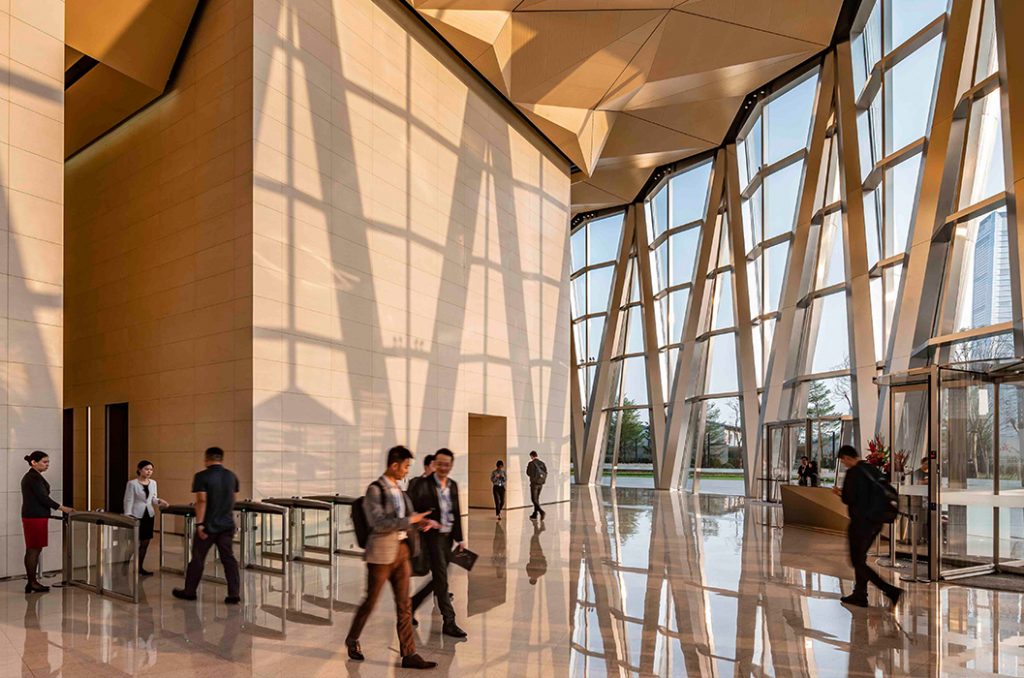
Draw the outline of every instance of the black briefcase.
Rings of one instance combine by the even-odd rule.
[[[471,571],[479,555],[467,549],[464,548],[460,550],[453,550],[449,555],[449,562],[450,562],[468,571]]]

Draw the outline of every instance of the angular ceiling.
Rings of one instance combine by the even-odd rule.
[[[829,46],[843,0],[405,0],[579,167],[572,189],[573,213],[631,202],[656,167],[720,145],[746,95]]]
[[[65,0],[65,155],[70,156],[135,113],[163,93],[199,0]]]

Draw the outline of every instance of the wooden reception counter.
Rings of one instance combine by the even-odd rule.
[[[784,524],[845,533],[849,520],[847,510],[839,496],[835,495],[830,487],[811,487],[795,485],[780,485],[783,511]]]

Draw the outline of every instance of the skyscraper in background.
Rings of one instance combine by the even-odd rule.
[[[1007,227],[1007,219],[1005,211],[998,211],[985,216],[979,224],[975,244],[973,275],[973,305],[971,311],[972,327],[980,327],[1010,321],[1012,317],[1012,299],[1009,266],[1009,251]]]

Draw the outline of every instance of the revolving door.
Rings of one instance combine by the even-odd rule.
[[[918,558],[927,558],[929,580],[949,579],[1001,571],[1024,573],[1024,465],[1021,453],[1021,426],[1024,422],[1024,362],[1014,361],[978,361],[928,367],[879,378],[879,383],[889,386],[888,397],[891,480],[900,493],[901,513],[892,530],[891,551],[895,556],[917,553]],[[909,533],[906,521],[918,523],[917,537]]]

